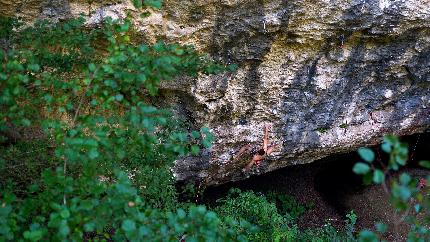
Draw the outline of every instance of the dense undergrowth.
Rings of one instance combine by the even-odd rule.
[[[132,38],[132,21],[128,18],[119,21],[108,19],[98,28],[86,28],[84,17],[57,23],[39,21],[30,26],[23,26],[14,18],[1,17],[0,22],[0,193],[0,241],[177,241],[182,239],[189,241],[354,241],[354,225],[357,218],[354,214],[349,214],[344,232],[337,232],[330,224],[323,228],[300,231],[294,222],[306,209],[287,197],[273,193],[266,195],[232,189],[230,195],[208,209],[191,201],[179,201],[171,168],[174,161],[182,156],[199,154],[202,149],[208,148],[214,138],[207,128],[194,130],[173,116],[171,111],[148,104],[156,96],[158,83],[183,75],[196,75],[232,71],[235,67],[216,64],[190,47],[160,42],[148,44]],[[161,7],[161,1],[135,1],[136,8]]]

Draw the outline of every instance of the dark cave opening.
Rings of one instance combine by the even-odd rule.
[[[377,222],[391,219],[387,213],[386,209],[389,205],[389,199],[380,186],[364,186],[362,177],[352,173],[352,168],[355,163],[361,160],[357,152],[342,154],[337,154],[309,164],[299,165],[285,168],[237,182],[233,182],[214,187],[207,188],[203,194],[202,203],[211,206],[216,205],[216,200],[227,195],[230,188],[238,188],[242,190],[251,190],[255,192],[264,194],[271,190],[294,197],[301,204],[312,204],[312,208],[307,211],[297,223],[302,227],[319,227],[329,222],[340,229],[344,225],[345,215],[352,210],[358,215],[357,229],[370,228]],[[430,132],[401,137],[402,141],[408,143],[410,152],[410,159],[407,165],[400,172],[404,171],[414,175],[424,176],[430,174],[428,170],[423,169],[418,166],[418,161],[425,159],[430,159],[428,152],[430,148]],[[370,147],[375,151],[377,158],[383,162],[388,160],[378,146]]]

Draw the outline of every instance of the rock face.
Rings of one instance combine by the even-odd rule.
[[[149,41],[159,38],[194,45],[197,49],[207,52],[214,58],[225,63],[236,63],[240,66],[236,72],[214,76],[202,76],[197,79],[184,79],[162,84],[162,93],[167,101],[176,105],[178,112],[197,127],[204,125],[210,127],[217,138],[215,144],[200,157],[189,157],[177,162],[175,172],[179,180],[193,179],[209,185],[219,184],[291,165],[308,163],[331,154],[352,151],[361,146],[379,142],[384,133],[407,134],[424,131],[430,124],[430,0],[213,0],[166,0],[163,11],[155,13],[146,20],[136,22]],[[247,144],[261,145],[265,123],[273,125],[269,140],[279,145],[274,153],[262,163],[258,169],[254,168],[247,172],[242,171],[248,161],[236,156],[240,148]],[[132,9],[128,3],[97,5],[89,21],[95,22],[105,15],[120,17],[125,9]],[[90,7],[81,1],[64,4],[70,6],[69,13],[60,7],[51,11],[55,17],[71,15]]]

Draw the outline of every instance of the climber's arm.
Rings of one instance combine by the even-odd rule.
[[[245,153],[249,152],[250,147],[251,148],[250,144],[246,144],[248,145],[245,145],[242,147],[234,158],[235,159],[239,158]]]
[[[245,166],[244,171],[249,171],[255,163],[254,159],[253,159]]]

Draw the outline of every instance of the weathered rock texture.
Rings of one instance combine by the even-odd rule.
[[[307,163],[334,153],[352,151],[360,146],[377,143],[385,133],[408,134],[424,131],[430,124],[430,0],[172,0],[166,0],[163,11],[154,14],[145,21],[138,21],[139,28],[147,39],[152,41],[158,38],[194,45],[200,50],[210,53],[215,59],[228,63],[236,63],[240,66],[235,73],[180,80],[162,85],[162,94],[168,102],[175,104],[180,113],[196,126],[207,125],[212,129],[217,138],[213,148],[200,157],[190,157],[177,162],[175,169],[178,180],[195,179],[210,185],[241,179],[251,174],[266,172],[290,165]],[[33,0],[39,3],[27,8],[34,16],[63,17],[82,11],[94,10],[89,22],[96,22],[105,16],[122,16],[125,9],[133,9],[126,3],[90,6],[82,1],[69,2],[65,0],[57,0],[48,2]],[[241,172],[247,161],[234,158],[240,148],[247,143],[261,144],[264,123],[272,123],[271,141],[280,145],[272,156],[263,162],[258,172],[255,168],[247,173]],[[6,11],[4,4],[15,5],[22,1],[0,0],[0,11]]]

